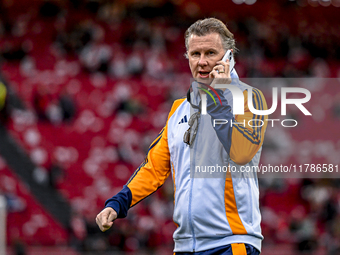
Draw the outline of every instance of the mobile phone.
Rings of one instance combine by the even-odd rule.
[[[233,55],[231,50],[228,50],[225,54],[222,59],[222,61],[226,62],[227,58],[228,60],[229,58],[230,72],[233,70],[235,63]]]

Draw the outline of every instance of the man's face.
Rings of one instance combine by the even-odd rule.
[[[209,74],[213,69],[217,61],[220,61],[225,53],[225,51],[223,48],[221,39],[218,33],[211,33],[204,36],[191,35],[189,39],[188,46],[188,56],[190,69],[194,79],[198,81],[203,82],[209,78]]]

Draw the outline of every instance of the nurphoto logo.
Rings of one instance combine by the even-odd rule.
[[[286,117],[287,113],[286,108],[288,104],[295,105],[304,115],[308,116],[312,115],[306,108],[303,104],[309,102],[311,98],[311,94],[310,91],[304,88],[294,87],[281,87],[281,115]],[[233,104],[232,111],[234,115],[244,115],[244,100],[243,91],[238,87],[234,85],[228,84],[216,84],[214,89],[227,89],[231,92],[233,100]],[[275,112],[277,108],[278,104],[278,88],[273,86],[272,91],[272,105],[270,109],[266,110],[258,110],[254,108],[252,97],[252,88],[248,86],[248,108],[253,114],[262,116],[265,115],[269,115]],[[216,124],[217,125],[230,123],[230,125],[237,124],[244,124],[245,126],[245,121],[240,123],[229,121],[225,119],[214,119],[213,122],[214,128]],[[202,94],[201,114],[206,116],[207,112],[207,99],[206,94]],[[293,119],[285,119],[281,121],[282,126],[287,127],[294,127],[297,125],[297,121]],[[252,127],[260,127],[264,125],[264,121],[260,121],[259,125],[254,126],[253,123],[258,123],[259,119],[254,120],[249,120],[248,125]],[[299,93],[304,95],[304,98],[296,98],[292,99],[286,97],[290,93]],[[279,121],[279,119],[267,119],[267,121],[272,123],[272,127],[275,121]],[[221,100],[215,90],[211,91],[216,94],[221,104]],[[294,122],[294,125],[285,125],[286,122]],[[206,93],[213,98],[215,105],[217,104],[211,93]]]

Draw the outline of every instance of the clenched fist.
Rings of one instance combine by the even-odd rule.
[[[117,218],[117,213],[113,208],[109,207],[108,207],[104,209],[96,216],[96,222],[102,232],[104,232],[109,229],[113,225],[113,221]]]

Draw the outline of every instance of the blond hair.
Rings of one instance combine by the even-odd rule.
[[[186,49],[188,52],[189,44],[189,39],[191,35],[203,36],[207,35],[211,33],[218,33],[220,36],[222,43],[223,47],[226,51],[229,49],[233,49],[234,54],[237,50],[235,43],[234,35],[231,33],[223,22],[215,18],[205,18],[207,19],[199,20],[194,23],[186,30],[185,35],[185,43]],[[188,56],[186,52],[184,57],[188,58]]]

